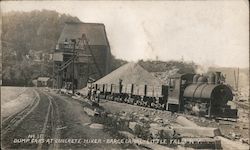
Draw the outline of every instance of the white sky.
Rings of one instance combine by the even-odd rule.
[[[61,13],[69,14],[73,16],[77,16],[82,22],[93,22],[104,23],[105,25],[112,53],[118,58],[135,61],[139,59],[155,59],[157,56],[159,60],[180,60],[182,56],[186,61],[193,61],[200,64],[209,66],[238,67],[248,67],[249,61],[249,3],[245,0],[223,0],[217,1],[212,1],[124,1],[69,1],[25,1],[1,2],[1,8],[2,12],[14,11],[29,11],[37,9],[42,10],[42,9],[55,10]]]

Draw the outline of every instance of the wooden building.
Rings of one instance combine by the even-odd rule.
[[[47,77],[38,77],[37,80],[37,87],[47,87],[49,84],[49,79],[51,78]]]
[[[62,32],[60,36],[57,44],[53,54],[54,67],[54,88],[70,88],[72,82],[73,76],[73,69],[74,71],[74,87],[77,89],[82,88],[86,86],[89,79],[94,79],[96,80],[104,76],[110,72],[110,61],[111,55],[110,48],[106,33],[104,24],[90,23],[66,23]]]

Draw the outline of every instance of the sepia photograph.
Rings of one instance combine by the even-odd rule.
[[[72,1],[66,0],[28,1],[2,0],[0,4],[0,49],[1,121],[1,150],[24,150],[28,149],[35,150],[61,150],[65,149],[74,150],[119,150],[124,149],[159,150],[249,150],[249,117],[250,98],[249,93],[249,1],[245,0],[159,0],[155,1],[147,0],[94,0]]]

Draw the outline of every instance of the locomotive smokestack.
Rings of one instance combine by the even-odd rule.
[[[221,72],[215,72],[216,76],[215,77],[215,84],[219,84],[221,75]]]
[[[207,77],[206,77],[202,75],[198,78],[198,79],[197,83],[200,84],[208,83],[207,82]]]
[[[193,80],[193,84],[196,84],[198,80],[198,79],[200,76],[200,74],[196,74],[195,76],[194,74]]]
[[[211,84],[215,84],[215,81],[216,75],[212,72],[208,74],[208,83]]]

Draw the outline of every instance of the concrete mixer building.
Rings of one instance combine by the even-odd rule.
[[[109,73],[110,69],[110,60],[111,54],[109,44],[106,33],[104,24],[92,23],[74,23],[70,22],[65,24],[64,28],[58,40],[58,42],[54,51],[53,56],[54,83],[54,88],[67,88],[71,89],[73,84],[75,89],[78,89],[86,86],[87,82],[91,80],[96,80]]]

